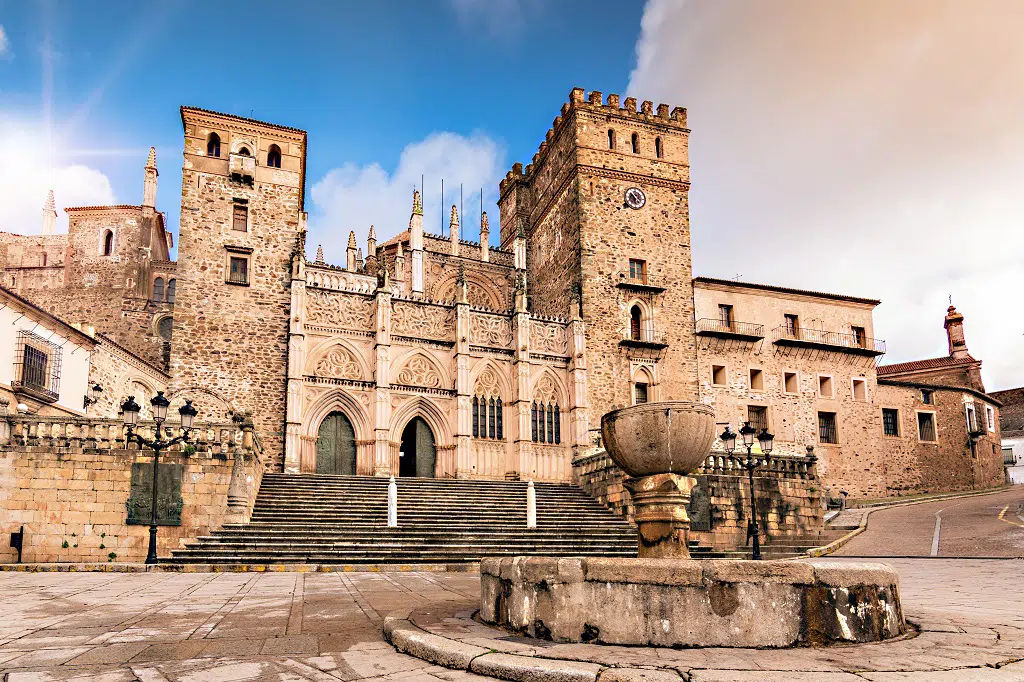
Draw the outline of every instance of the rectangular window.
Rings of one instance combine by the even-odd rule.
[[[1002,448],[1003,457],[1003,461],[1004,465],[1015,465],[1015,460],[1014,454],[1012,448]]]
[[[784,372],[784,392],[790,394],[796,394],[799,392],[797,374],[796,372]]]
[[[987,428],[989,432],[995,432],[996,428],[995,423],[995,411],[993,407],[987,404],[985,407],[986,418],[986,422]]]
[[[648,402],[648,386],[646,383],[638,382],[635,385],[635,392],[634,404],[640,404]]]
[[[867,401],[867,395],[866,380],[862,378],[852,378],[852,395],[854,400],[859,401]]]
[[[646,282],[646,261],[638,259],[629,259],[629,275],[630,279],[640,282]]]
[[[866,346],[866,331],[864,327],[852,326],[853,340],[855,345],[862,348]]]
[[[24,350],[24,356],[21,381],[24,385],[44,389],[49,389],[49,374],[48,365],[49,359],[47,353],[30,345],[25,345]]]
[[[749,405],[747,408],[747,419],[752,427],[756,429],[758,433],[768,428],[768,420],[767,407],[761,406]]]
[[[928,412],[917,412],[918,423],[919,439],[921,441],[932,442],[936,441],[935,414]]]
[[[762,369],[752,368],[749,371],[749,386],[752,391],[764,391],[764,382]]]
[[[247,232],[248,205],[235,203],[233,207],[233,212],[232,229],[236,231]]]
[[[838,440],[836,420],[836,414],[832,412],[818,412],[819,438],[819,442],[823,444],[838,444]]]
[[[977,418],[974,404],[968,403],[965,406],[965,414],[968,433],[975,433],[979,432]]]
[[[712,365],[712,385],[723,386],[727,385],[727,378],[726,367],[721,365]]]
[[[721,304],[718,306],[719,314],[719,321],[723,329],[731,330],[733,326],[733,306]]]
[[[929,390],[921,390],[921,396],[922,402],[927,405],[933,404],[933,391]]]
[[[785,324],[786,335],[793,338],[799,338],[800,327],[798,315],[792,314],[784,314]]]
[[[228,282],[238,284],[248,284],[248,258],[243,257],[231,256],[230,258],[229,275]]]
[[[882,409],[883,431],[883,435],[893,437],[899,437],[899,414],[897,409],[884,408]]]
[[[823,398],[828,398],[830,399],[834,397],[833,378],[828,375],[818,375],[819,391],[819,396]]]

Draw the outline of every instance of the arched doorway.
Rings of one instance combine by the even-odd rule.
[[[319,428],[316,449],[316,473],[327,474],[352,475],[356,474],[356,446],[353,426],[347,417],[341,412],[331,412],[323,421]]]
[[[425,420],[420,417],[415,417],[406,426],[402,434],[399,464],[399,477],[434,477],[436,464],[436,452],[434,435]]]

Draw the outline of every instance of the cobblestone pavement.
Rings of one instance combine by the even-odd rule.
[[[394,651],[380,636],[384,616],[408,610],[461,616],[460,622],[475,608],[479,583],[476,574],[442,573],[249,573],[182,574],[164,573],[10,573],[0,573],[0,667],[9,682],[36,680],[199,682],[206,680],[352,680],[431,682],[485,679],[467,672],[449,670]],[[700,681],[777,680],[847,682],[854,680],[1024,680],[1024,662],[1007,662],[1024,658],[1024,593],[1018,588],[1024,560],[892,560],[900,571],[905,612],[926,631],[916,638],[896,643],[773,651],[735,649],[661,650],[638,648],[598,648],[610,663],[663,666],[670,661],[673,678]],[[583,645],[544,646],[544,655],[568,651]],[[507,648],[526,647],[512,640],[500,644]]]
[[[1014,486],[1008,490],[993,494],[950,499],[878,510],[871,513],[867,529],[835,553],[840,556],[930,556],[936,548],[938,556],[999,556],[1024,557],[1024,486]],[[937,515],[940,520],[938,524],[938,544],[935,543]]]

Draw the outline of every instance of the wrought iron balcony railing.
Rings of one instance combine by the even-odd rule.
[[[660,279],[652,275],[646,273],[642,276],[638,277],[630,277],[628,273],[623,272],[618,275],[618,281],[615,285],[620,288],[654,292],[656,293],[664,291],[666,287],[661,283]]]
[[[666,331],[648,330],[642,330],[637,339],[627,331],[623,336],[620,345],[640,347],[662,348],[668,346],[667,335]]]
[[[702,318],[697,321],[696,330],[698,335],[756,340],[764,337],[764,330],[763,325],[745,322],[733,321],[728,321],[712,318]]]
[[[843,352],[849,352],[864,355],[881,355],[885,353],[885,340],[870,338],[860,334],[835,332],[822,330],[780,326],[773,329],[773,342],[778,345],[789,346],[803,346]]]

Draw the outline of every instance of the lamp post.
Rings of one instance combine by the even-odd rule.
[[[746,421],[739,431],[743,444],[747,451],[747,457],[740,461],[748,474],[751,504],[751,514],[748,522],[747,537],[752,539],[752,559],[758,560],[762,558],[760,550],[759,531],[757,520],[757,512],[756,491],[752,472],[762,464],[767,464],[772,449],[774,436],[764,427],[760,433]],[[731,431],[728,425],[720,437],[723,443],[725,451],[731,456],[735,450],[737,434]],[[760,444],[763,457],[754,458],[751,451],[756,437]]]
[[[188,442],[189,436],[197,411],[188,399],[178,411],[181,419],[182,435],[165,440],[161,438],[162,426],[166,418],[170,402],[160,390],[155,397],[150,401],[156,426],[156,438],[152,441],[135,433],[140,407],[131,395],[122,405],[123,418],[127,427],[126,442],[136,442],[140,447],[150,447],[154,453],[150,528],[148,553],[145,560],[146,564],[157,564],[157,508],[158,486],[158,470],[160,451],[182,442]]]
[[[90,393],[85,395],[83,401],[83,409],[86,409],[97,402],[101,393],[102,393],[103,389],[97,382],[90,389]]]

